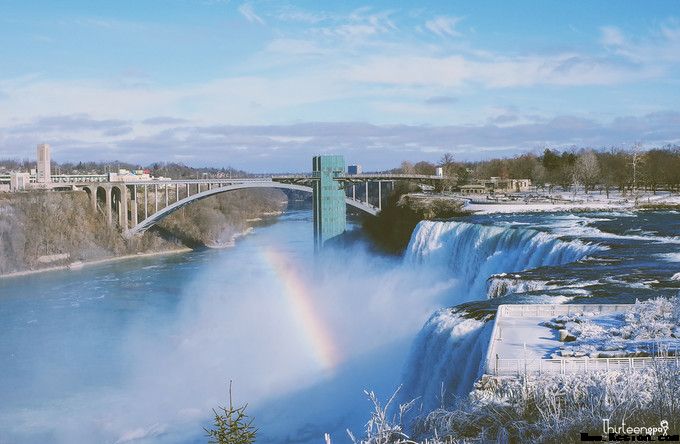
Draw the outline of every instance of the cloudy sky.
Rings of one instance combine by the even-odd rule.
[[[121,160],[133,162],[177,161],[193,165],[233,166],[253,171],[303,171],[310,168],[312,154],[339,153],[369,169],[390,168],[405,160],[438,160],[445,151],[465,160],[504,156],[548,147],[653,145],[680,142],[680,1],[608,1],[395,1],[151,0],[0,0],[0,158],[33,158],[37,142],[51,143],[55,160]]]

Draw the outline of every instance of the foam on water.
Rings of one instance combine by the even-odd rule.
[[[657,257],[658,257],[665,261],[670,262],[680,262],[680,252],[676,252],[678,253],[666,253],[658,254]]]
[[[551,232],[557,235],[590,239],[606,239],[629,240],[664,243],[680,244],[680,236],[658,236],[649,231],[640,230],[640,234],[618,234],[606,232],[590,225],[596,222],[604,222],[612,219],[581,216],[572,214],[566,215],[558,215],[551,217],[547,225]],[[619,216],[622,217],[636,217],[632,214],[629,216]]]

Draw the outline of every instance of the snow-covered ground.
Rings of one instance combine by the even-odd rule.
[[[584,211],[605,211],[630,210],[636,208],[636,198],[630,194],[622,195],[618,192],[610,192],[608,198],[605,193],[593,192],[586,194],[582,191],[575,193],[571,192],[555,193],[538,193],[534,192],[514,193],[512,197],[494,196],[466,196],[460,195],[455,197],[466,200],[464,209],[481,214],[530,212]],[[637,205],[680,205],[680,195],[667,192],[647,193],[639,192],[637,199]]]
[[[565,315],[554,318],[543,324],[554,331],[564,330],[570,341],[561,344],[552,355],[554,358],[587,356],[593,358],[631,357],[650,356],[666,353],[674,356],[680,349],[680,303],[678,298],[669,299],[657,298],[631,305],[630,309],[623,313],[608,314],[582,313],[575,315]]]
[[[497,355],[500,359],[512,358],[513,359],[525,359],[529,360],[546,358],[550,353],[560,346],[559,337],[541,324],[545,317],[527,316],[525,317],[503,317],[497,318],[497,323],[496,330],[497,334],[492,359]]]
[[[565,314],[553,317],[529,310],[525,315],[514,315],[496,316],[496,327],[489,353],[490,365],[497,359],[517,359],[531,361],[541,359],[583,357],[600,358],[653,356],[663,352],[673,355],[680,349],[680,299],[655,298],[651,300],[630,304],[630,309],[623,305],[615,312],[599,312],[595,304],[592,311],[581,310],[573,314]]]

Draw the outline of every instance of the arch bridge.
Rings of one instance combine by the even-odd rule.
[[[346,205],[375,216],[382,209],[383,189],[393,187],[394,181],[401,180],[415,181],[430,186],[444,177],[439,176],[388,174],[367,174],[349,175],[345,173],[344,160],[341,156],[316,156],[313,161],[313,170],[312,174],[266,176],[228,179],[154,180],[127,182],[99,182],[73,184],[88,193],[91,209],[103,213],[109,225],[117,225],[126,237],[131,238],[141,234],[174,212],[196,201],[222,193],[238,190],[257,188],[272,188],[293,190],[311,193],[313,198],[315,246],[319,248],[328,240],[343,233],[346,227]],[[369,192],[371,187],[374,191],[373,204]]]

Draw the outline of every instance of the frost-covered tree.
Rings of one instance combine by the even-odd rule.
[[[355,438],[351,431],[347,430],[348,435],[354,444],[416,444],[405,432],[405,428],[403,422],[404,416],[412,407],[415,400],[399,405],[398,410],[394,415],[390,416],[390,412],[392,404],[395,400],[401,387],[399,387],[384,406],[382,405],[373,391],[365,391],[365,393],[373,405],[373,410],[370,418],[366,425],[365,436],[359,440]]]
[[[594,188],[600,177],[600,168],[598,158],[593,150],[584,150],[577,158],[574,168],[574,180],[583,185],[586,193]]]

